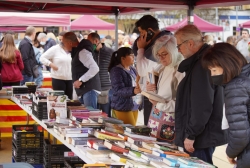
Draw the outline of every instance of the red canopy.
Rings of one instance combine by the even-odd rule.
[[[216,32],[223,31],[223,27],[222,26],[218,26],[216,25],[206,21],[202,19],[196,15],[194,13],[194,20],[193,24],[197,26],[202,32]],[[187,18],[186,18],[181,21],[173,25],[167,27],[166,29],[170,31],[175,31],[180,28],[188,24],[188,22]]]
[[[37,13],[35,14],[19,13],[7,12],[7,13],[2,12],[1,14],[0,12],[0,26],[25,26],[29,25],[36,26],[69,26],[70,24],[70,15],[63,14],[57,15],[59,14],[41,14]]]
[[[250,21],[246,21],[248,22],[245,22],[239,25],[242,27],[245,28],[250,28]]]
[[[0,27],[0,32],[12,31],[15,32],[25,32],[27,27]]]
[[[199,8],[207,7],[230,6],[235,6],[240,5],[249,4],[249,0],[188,0],[143,0],[145,1],[139,0],[107,0],[109,1],[101,0],[24,0],[26,1],[20,0],[0,0],[0,11],[30,12],[53,13],[60,13],[91,14],[115,14],[117,7],[121,13],[128,13],[142,11],[147,11],[150,9],[188,9],[189,6],[193,6]]]
[[[84,15],[77,19],[72,22],[71,23],[71,30],[87,30],[91,29],[98,30],[115,30],[115,25],[104,21],[92,15]]]

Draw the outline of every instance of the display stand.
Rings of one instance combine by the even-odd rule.
[[[11,97],[11,100],[14,102],[30,115],[37,123],[38,124],[43,127],[44,130],[49,131],[47,132],[51,134],[51,135],[62,143],[66,146],[80,158],[85,162],[88,163],[95,163],[92,160],[80,152],[77,148],[70,144],[56,133],[53,129],[47,128],[47,126],[41,121],[32,114],[32,110],[27,106],[28,107],[21,105],[23,104],[20,104],[17,98],[13,97]]]

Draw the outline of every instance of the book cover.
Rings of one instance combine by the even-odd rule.
[[[107,123],[118,124],[122,124],[125,123],[121,120],[114,118],[109,118],[111,117],[103,118],[101,116],[98,120],[98,123]]]
[[[158,73],[154,71],[150,72],[148,72],[148,81],[152,84],[153,84],[157,85],[158,83],[159,77],[159,73]]]
[[[181,157],[177,159],[179,160],[177,161],[179,161],[189,166],[194,166],[204,168],[214,168],[216,167],[199,159],[195,157],[185,158],[187,157]]]
[[[100,139],[90,139],[88,140],[87,141],[87,146],[91,148],[93,148],[93,146],[95,142],[98,143],[103,143],[104,141]]]
[[[165,147],[165,149],[160,151],[164,151],[162,152],[168,155],[172,155],[185,157],[189,157],[189,154],[186,153],[178,150],[176,150],[169,148]]]
[[[166,143],[162,142],[156,142],[154,145],[156,148],[164,150],[168,150],[169,148],[172,149],[177,150],[178,148],[176,145],[167,143],[166,141]]]
[[[65,118],[67,118],[67,107],[66,102],[67,96],[65,95],[61,96],[48,96],[47,99],[48,118],[50,120],[56,120],[56,117]]]
[[[106,164],[100,163],[97,163],[93,164],[84,164],[83,168],[106,168]]]
[[[88,131],[94,129],[92,128],[65,128],[64,131],[65,134],[75,134],[80,133],[78,134],[83,133],[88,133]]]
[[[163,158],[159,156],[154,156],[156,155],[146,153],[142,153],[141,155],[141,159],[142,158],[148,161],[154,161],[152,160],[157,161],[163,161]]]
[[[99,131],[95,131],[94,135],[96,138],[103,139],[118,140],[123,140],[121,137],[108,134],[109,133]]]
[[[174,167],[180,167],[180,164],[179,164],[177,159],[167,158],[163,158],[163,162],[169,166]]]
[[[99,129],[104,128],[104,125],[99,123],[81,123],[77,125],[81,128],[87,127],[90,128]]]
[[[142,147],[147,149],[152,150],[156,147],[154,146],[155,144],[151,142],[146,142],[142,141],[142,144],[141,142]]]
[[[104,141],[104,145],[109,149],[115,152],[122,153],[127,153],[130,151],[128,149],[124,148],[121,147],[116,144],[115,141],[105,139],[107,140]]]
[[[167,102],[166,99],[161,96],[160,96],[155,93],[146,91],[142,91],[141,94],[149,99],[151,99],[158,102],[162,103],[166,103]]]
[[[158,140],[156,139],[158,138],[143,135],[136,134],[127,132],[126,130],[124,133],[124,135],[126,135],[131,138],[135,138],[147,140],[154,141]]]
[[[80,137],[82,138],[77,137],[73,137],[72,140],[72,145],[76,146],[77,145],[83,145],[87,146],[87,141],[91,139],[92,140],[97,140],[97,138],[87,137]]]
[[[110,156],[111,159],[118,162],[125,163],[126,163],[126,162],[128,159],[129,158],[124,155],[119,153],[111,153]]]
[[[157,151],[154,151],[153,149],[152,153],[153,155],[165,158],[168,156],[164,153],[161,153]]]
[[[110,153],[112,153],[112,151],[108,150],[87,150],[86,152],[86,156],[90,158],[108,158]]]
[[[161,161],[150,161],[150,164],[158,168],[171,168],[171,166],[169,166],[163,162]]]
[[[149,128],[148,126],[141,125],[143,126],[138,126],[128,127],[127,126],[125,130],[128,132],[133,133],[144,133],[149,135],[151,133],[152,129],[153,128]]]
[[[131,145],[131,149],[133,149],[138,151],[145,152],[151,154],[152,154],[152,150],[147,149],[142,147],[142,145],[138,145],[133,144]]]
[[[149,162],[139,162],[132,160],[127,160],[126,165],[127,167],[132,168],[154,168],[154,167],[149,165]]]
[[[96,150],[109,150],[104,144],[104,142],[94,142],[93,144],[93,148]]]

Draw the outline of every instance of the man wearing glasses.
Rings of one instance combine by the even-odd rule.
[[[223,105],[224,101],[223,96],[223,90],[222,86],[215,86],[210,81],[210,75],[209,71],[203,68],[201,62],[202,57],[209,47],[209,45],[203,43],[202,39],[202,35],[199,29],[193,25],[188,25],[179,29],[175,34],[177,41],[177,47],[179,52],[184,56],[185,60],[180,63],[178,71],[186,74],[185,76],[178,86],[177,93],[175,111],[175,128],[176,133],[175,144],[178,146],[184,147],[184,150],[189,153],[193,157],[197,157],[209,163],[213,164],[212,160],[212,156],[216,146],[227,144],[227,139],[221,127],[223,112]]]

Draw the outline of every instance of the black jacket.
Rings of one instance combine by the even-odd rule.
[[[204,44],[199,51],[192,56],[188,58],[181,62],[179,66],[178,71],[182,73],[185,72],[186,74],[182,81],[180,83],[177,90],[175,122],[176,136],[175,141],[176,145],[183,147],[185,138],[194,139],[195,137],[194,148],[204,148],[213,147],[225,144],[227,143],[226,136],[221,128],[222,122],[224,97],[223,92],[223,88],[220,86],[215,86],[211,84],[209,71],[203,68],[201,64],[201,58],[205,51],[210,47],[206,44]]]
[[[72,76],[73,82],[77,80],[79,80],[79,78],[89,70],[87,67],[85,67],[79,59],[79,52],[84,49],[89,50],[87,51],[92,52],[93,50],[93,46],[91,42],[89,40],[83,39],[75,49],[74,48],[71,54],[72,56]],[[83,95],[89,91],[93,90],[97,90],[100,91],[101,89],[99,74],[98,72],[94,77],[85,82],[83,82],[79,89],[75,89],[78,96],[82,96]]]
[[[24,64],[24,71],[23,69],[22,74],[29,76],[33,76],[32,69],[35,65],[37,65],[36,59],[32,44],[31,44],[29,40],[25,37],[20,43],[19,45],[19,49],[21,53],[23,62]]]
[[[226,109],[225,113],[229,124],[228,145],[226,151],[227,155],[231,158],[237,157],[237,168],[250,168],[250,97],[250,64],[248,64],[243,67],[241,74],[228,83],[225,88],[225,105]]]
[[[109,90],[111,87],[110,75],[109,74],[108,69],[112,55],[114,51],[114,50],[108,47],[107,48],[103,42],[102,44],[102,48],[98,51],[100,52],[96,51],[94,53],[94,58],[97,63],[99,67],[99,73],[101,85],[101,89],[102,91]]]

